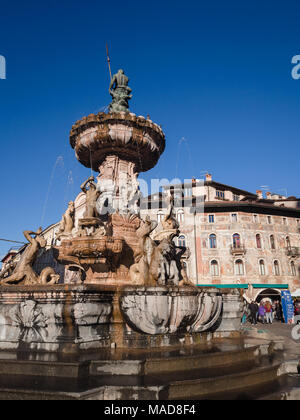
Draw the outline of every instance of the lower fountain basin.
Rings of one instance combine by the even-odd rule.
[[[154,335],[167,334],[174,334],[178,332],[194,333],[206,331],[214,327],[217,323],[220,317],[222,309],[222,295],[215,289],[198,289],[195,287],[170,288],[166,287],[136,287],[134,288],[126,287],[123,291],[120,301],[121,310],[124,317],[132,329],[141,333]]]
[[[107,286],[90,284],[80,285],[52,285],[20,286],[16,285],[4,286],[0,288],[0,350],[26,351],[68,353],[101,348],[134,349],[158,349],[164,347],[192,346],[213,338],[226,337],[239,333],[241,314],[240,296],[233,290],[221,291],[212,288],[180,287],[133,287]]]

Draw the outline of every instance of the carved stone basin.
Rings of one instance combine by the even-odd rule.
[[[85,237],[74,238],[70,240],[63,240],[60,246],[57,248],[59,252],[58,261],[66,263],[74,262],[78,264],[96,264],[98,259],[106,259],[121,254],[123,249],[123,239],[108,237],[106,236],[101,238]]]
[[[123,291],[120,301],[121,311],[129,326],[136,331],[152,335],[167,334],[173,334],[177,332],[201,332],[206,331],[214,327],[217,323],[220,317],[222,309],[222,297],[220,293],[217,289],[199,289],[195,287],[167,287],[133,288],[127,287]]]
[[[126,161],[135,162],[138,172],[143,172],[149,170],[154,167],[165,148],[165,137],[163,131],[159,126],[148,119],[124,112],[119,114],[114,113],[104,114],[106,113],[92,114],[75,123],[72,128],[70,135],[70,143],[76,154],[77,159],[86,167],[92,167],[96,172],[107,156],[112,155],[117,156]]]

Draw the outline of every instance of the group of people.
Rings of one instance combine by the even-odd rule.
[[[268,300],[266,301],[261,301],[259,304],[254,301],[253,300],[249,306],[249,313],[243,315],[245,316],[247,321],[247,314],[249,317],[249,319],[252,325],[256,325],[259,321],[263,324],[267,323],[272,324],[275,318],[280,322],[284,322],[282,306],[279,300],[272,303]]]

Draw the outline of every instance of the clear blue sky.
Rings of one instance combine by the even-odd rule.
[[[134,96],[131,102],[131,110],[140,116],[150,114],[152,120],[162,125],[167,137],[167,149],[160,162],[145,178],[164,177],[171,179],[176,175],[182,178],[200,177],[201,171],[211,171],[215,180],[252,191],[263,185],[268,185],[274,191],[287,188],[289,195],[300,195],[299,176],[299,140],[300,82],[291,78],[292,57],[300,53],[300,1],[203,1],[153,0],[149,1],[59,0],[28,1],[0,0],[0,55],[5,55],[7,62],[7,80],[0,80],[1,176],[0,237],[23,240],[22,232],[25,228],[36,229],[43,220],[44,227],[59,220],[67,202],[77,194],[81,183],[91,173],[77,162],[69,145],[69,130],[75,121],[108,105],[111,99],[108,93],[109,80],[104,45],[109,43],[113,71],[123,68],[130,78]],[[0,256],[8,246],[0,244]],[[180,143],[182,136],[187,140]]]

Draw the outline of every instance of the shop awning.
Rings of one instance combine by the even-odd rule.
[[[200,287],[212,287],[222,289],[231,289],[229,288],[236,289],[247,289],[249,288],[249,284],[198,284],[197,286]],[[280,289],[285,290],[289,289],[289,285],[287,284],[250,284],[255,290],[256,289]]]

